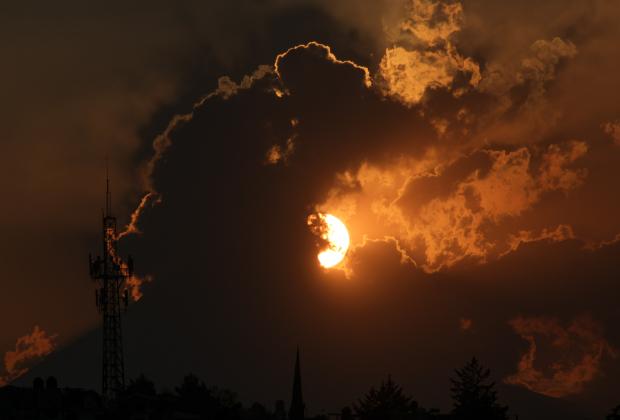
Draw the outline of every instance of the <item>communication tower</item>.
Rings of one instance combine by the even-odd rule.
[[[103,318],[103,349],[102,372],[102,395],[106,403],[115,400],[124,388],[124,365],[122,336],[121,313],[128,305],[129,299],[127,285],[127,281],[133,274],[133,261],[130,255],[125,262],[119,256],[117,250],[117,222],[111,211],[111,196],[109,179],[106,175],[106,188],[105,209],[102,216],[102,255],[93,260],[92,256],[89,256],[90,276],[97,286],[95,291],[96,305]]]

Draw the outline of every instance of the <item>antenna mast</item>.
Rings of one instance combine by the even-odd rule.
[[[105,201],[106,205],[105,209],[105,216],[110,216],[111,218],[111,193],[110,189],[109,172],[109,165],[107,157],[106,160],[106,197]]]
[[[121,309],[125,309],[128,305],[127,279],[133,275],[133,261],[130,256],[125,262],[119,256],[117,250],[117,222],[111,211],[111,197],[107,158],[106,161],[106,190],[105,211],[102,218],[102,256],[97,256],[95,260],[89,257],[90,267],[90,276],[97,286],[95,291],[96,305],[103,319],[102,395],[107,404],[115,400],[124,388],[124,364],[122,338]]]

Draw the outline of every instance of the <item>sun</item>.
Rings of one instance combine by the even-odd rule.
[[[344,223],[334,215],[326,213],[318,213],[308,216],[308,224],[313,232],[326,242],[325,246],[320,250],[317,256],[320,265],[325,268],[331,268],[336,266],[345,258],[350,243],[350,239],[348,231]]]

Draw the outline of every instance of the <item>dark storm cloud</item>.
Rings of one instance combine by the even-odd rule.
[[[307,2],[283,3],[270,1],[200,2],[173,3],[152,1],[127,4],[114,2],[96,6],[73,2],[58,4],[6,4],[1,7],[0,44],[6,58],[0,71],[3,100],[0,106],[3,127],[0,188],[2,193],[3,268],[7,279],[0,303],[4,320],[11,319],[10,314],[23,313],[21,318],[3,322],[0,347],[7,350],[35,323],[59,333],[61,346],[98,322],[91,298],[93,292],[81,263],[90,250],[97,249],[98,217],[103,199],[104,157],[109,157],[115,211],[122,225],[131,224],[129,215],[142,196],[142,164],[155,134],[164,129],[171,115],[187,110],[200,95],[213,90],[219,76],[228,74],[236,79],[260,63],[272,61],[275,54],[298,42],[318,37],[348,45],[348,40],[360,39],[335,23],[325,12]],[[67,311],[54,310],[59,305],[72,309]],[[306,22],[301,26],[292,22]]]

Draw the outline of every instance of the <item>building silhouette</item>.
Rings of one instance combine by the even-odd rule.
[[[300,357],[299,348],[297,348],[294,374],[292,395],[291,402],[289,410],[289,420],[304,420],[305,416],[305,405],[303,401],[302,387],[301,376],[300,361]]]
[[[0,419],[31,420],[64,419],[71,420],[92,419],[101,418],[103,411],[100,397],[95,391],[73,388],[60,388],[55,377],[49,377],[45,382],[42,378],[38,377],[34,379],[32,387],[21,387],[10,385],[0,388]]]

